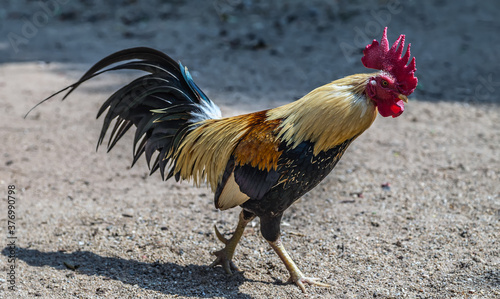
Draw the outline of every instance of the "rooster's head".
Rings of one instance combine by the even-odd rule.
[[[364,49],[364,55],[361,60],[365,67],[381,70],[381,71],[369,79],[366,91],[367,96],[374,102],[377,107],[380,114],[385,117],[389,116],[396,117],[402,114],[404,110],[404,105],[407,101],[407,96],[411,94],[417,86],[418,80],[414,75],[416,68],[415,58],[408,64],[410,56],[410,43],[403,57],[402,54],[405,43],[405,35],[401,35],[389,49],[389,43],[387,39],[387,28],[386,26],[380,44],[376,39]]]

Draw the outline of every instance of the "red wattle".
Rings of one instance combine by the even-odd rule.
[[[392,116],[393,118],[397,117],[403,113],[404,109],[404,101],[400,100],[396,102],[378,102],[377,105],[378,110],[380,114],[384,117]]]

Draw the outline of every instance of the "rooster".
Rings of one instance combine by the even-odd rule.
[[[407,98],[417,86],[415,58],[410,61],[410,44],[403,56],[405,36],[401,35],[390,48],[385,27],[380,44],[377,40],[366,46],[361,60],[365,67],[380,71],[373,73],[351,75],[317,88],[298,100],[277,108],[231,117],[222,117],[219,109],[194,82],[187,68],[157,50],[142,47],[123,50],[110,55],[95,64],[75,83],[47,98],[43,102],[68,89],[64,99],[82,83],[105,72],[128,69],[148,72],[112,94],[99,110],[97,118],[107,111],[97,145],[101,145],[111,124],[115,120],[108,144],[109,151],[132,126],[136,126],[132,166],[144,154],[152,174],[159,169],[163,179],[192,180],[196,186],[207,182],[213,191],[215,207],[223,211],[238,206],[242,208],[237,226],[231,238],[225,239],[215,226],[216,237],[224,244],[224,248],[213,253],[216,257],[211,266],[221,265],[228,274],[238,269],[232,261],[235,250],[247,224],[256,217],[260,218],[260,232],[283,262],[290,275],[289,281],[296,284],[305,292],[305,284],[328,286],[314,278],[305,277],[287,252],[280,238],[280,222],[285,210],[304,194],[313,188],[329,174],[352,142],[372,125],[377,115],[397,117],[403,113]]]

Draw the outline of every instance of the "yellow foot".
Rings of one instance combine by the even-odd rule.
[[[288,279],[288,283],[294,283],[300,287],[303,293],[307,293],[306,292],[305,284],[314,285],[324,287],[330,287],[331,285],[323,283],[318,281],[320,279],[316,278],[304,277],[301,272],[299,276],[292,276]]]
[[[216,259],[211,263],[210,267],[214,267],[218,265],[221,265],[227,274],[231,275],[233,270],[240,273],[240,269],[232,262],[232,260],[227,257],[228,255],[226,248],[223,249],[215,252],[211,253],[216,256]]]
[[[232,274],[232,270],[240,272],[240,270],[232,261],[233,254],[237,244],[239,240],[239,237],[235,238],[228,239],[224,238],[215,225],[214,226],[215,232],[217,237],[221,242],[225,244],[224,248],[218,251],[211,253],[217,257],[214,262],[209,267],[214,267],[218,265],[221,265],[227,274]]]
[[[283,262],[290,274],[290,277],[288,281],[290,283],[292,282],[299,286],[304,294],[306,291],[305,284],[321,286],[322,287],[330,287],[330,285],[323,283],[317,281],[320,279],[305,277],[304,275],[299,269],[290,256],[286,251],[282,243],[280,237],[276,241],[272,242],[268,241],[271,246],[278,255]]]

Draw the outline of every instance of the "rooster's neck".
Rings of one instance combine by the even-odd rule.
[[[271,110],[267,112],[268,120],[281,120],[278,135],[289,145],[294,147],[304,141],[314,142],[314,154],[330,149],[350,139],[354,139],[366,130],[375,120],[377,111],[373,102],[366,96],[365,89],[366,85],[373,74],[357,74],[340,79],[315,89],[299,100]]]

